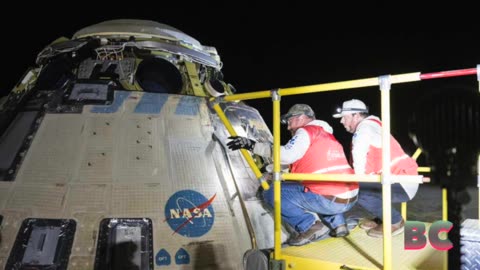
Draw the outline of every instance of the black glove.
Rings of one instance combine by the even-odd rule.
[[[245,149],[252,151],[253,150],[255,145],[255,141],[252,140],[244,137],[238,136],[232,136],[227,138],[232,140],[231,141],[227,143],[227,147],[232,150],[238,150],[242,148]]]

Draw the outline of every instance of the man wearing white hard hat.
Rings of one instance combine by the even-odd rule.
[[[344,102],[341,108],[338,108],[333,117],[342,119],[339,122],[345,127],[346,131],[353,134],[351,147],[351,154],[354,170],[356,174],[380,174],[382,169],[382,124],[379,118],[368,114],[368,108],[362,100],[353,99]],[[382,188],[380,183],[371,183],[361,182],[358,204],[372,214],[375,218],[371,220],[364,220],[359,226],[366,230],[368,235],[372,237],[383,237],[382,216]],[[391,135],[391,173],[398,175],[417,175],[418,164],[413,159],[406,154],[395,138]],[[402,184],[396,183],[392,185],[392,203],[397,203],[409,201],[414,197],[418,189],[418,184]],[[401,215],[396,209],[392,207],[392,235],[396,235],[404,232],[404,221]]]

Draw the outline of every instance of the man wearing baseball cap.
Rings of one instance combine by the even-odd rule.
[[[379,118],[368,114],[368,108],[365,103],[357,99],[352,99],[344,102],[341,108],[338,108],[333,117],[342,119],[339,121],[345,127],[346,131],[353,134],[352,141],[351,155],[353,163],[353,167],[356,174],[381,174],[382,168],[382,124]],[[372,220],[364,220],[360,225],[361,228],[366,230],[368,235],[372,237],[383,237],[382,216],[382,188],[380,183],[371,183],[361,182],[358,204],[372,214],[375,218]],[[399,175],[417,175],[418,164],[413,159],[406,154],[395,138],[391,135],[391,173]],[[396,183],[392,185],[392,203],[397,203],[409,201],[414,197],[418,189],[418,184],[402,184]],[[400,234],[404,231],[404,221],[401,215],[396,209],[392,207],[392,236]]]
[[[289,240],[289,244],[299,246],[321,238],[330,230],[318,219],[318,215],[331,229],[330,235],[336,237],[348,236],[348,231],[343,214],[354,206],[357,200],[358,188],[358,182],[312,181],[284,181],[281,187],[282,218],[297,231],[298,235]],[[353,170],[348,163],[341,144],[334,138],[331,126],[324,121],[315,120],[315,115],[311,107],[305,104],[295,104],[281,119],[293,136],[286,145],[280,147],[280,164],[289,164],[291,173],[310,173],[353,174]],[[232,150],[237,150],[241,148],[247,149],[261,156],[272,157],[271,143],[257,143],[247,138],[238,137],[230,137],[231,141],[226,145]],[[273,189],[264,192],[264,199],[273,207]]]

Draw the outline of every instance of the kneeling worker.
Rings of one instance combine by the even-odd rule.
[[[342,119],[340,121],[348,132],[353,133],[351,154],[354,168],[356,174],[381,174],[382,168],[382,124],[379,118],[368,114],[368,108],[361,100],[353,99],[344,102],[342,106],[333,117]],[[382,216],[382,185],[379,183],[370,183],[362,182],[360,185],[360,191],[358,204],[374,216],[373,220],[366,220],[360,224],[360,228],[367,230],[367,234],[372,237],[383,237]],[[417,171],[418,167],[416,161],[406,154],[395,138],[392,135],[390,139],[391,157],[391,173],[394,175],[418,175]],[[419,185],[415,183],[396,183],[391,185],[392,191],[392,203],[406,202],[414,198]],[[393,207],[391,208],[392,218],[392,236],[400,234],[404,231],[404,221],[399,211]]]
[[[312,181],[286,181],[281,184],[281,210],[283,219],[297,231],[298,235],[289,240],[290,245],[300,246],[319,239],[329,232],[329,226],[332,230],[330,234],[335,237],[342,237],[348,235],[348,230],[343,213],[351,209],[357,200],[358,188],[358,182]],[[290,165],[290,172],[295,173],[342,174],[353,174],[353,170],[348,163],[342,146],[333,135],[331,126],[326,122],[319,120],[315,120],[315,115],[311,107],[305,104],[295,104],[282,118],[282,123],[286,124],[293,137],[280,150],[280,163]],[[227,145],[232,151],[242,148],[252,151],[259,156],[272,157],[271,143],[257,143],[247,138],[238,137],[230,137],[231,141]],[[265,200],[273,207],[273,187],[264,193]],[[326,226],[316,217],[314,213],[318,214]]]

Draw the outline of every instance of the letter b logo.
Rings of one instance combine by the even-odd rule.
[[[426,228],[424,223],[416,221],[405,221],[404,249],[409,250],[417,250],[422,249],[426,246],[427,242],[426,234]],[[432,247],[438,250],[448,250],[453,247],[453,243],[448,239],[448,232],[453,228],[453,224],[448,221],[435,221],[430,227],[428,234],[428,238]],[[446,239],[441,239],[438,235],[442,232],[447,233]]]

